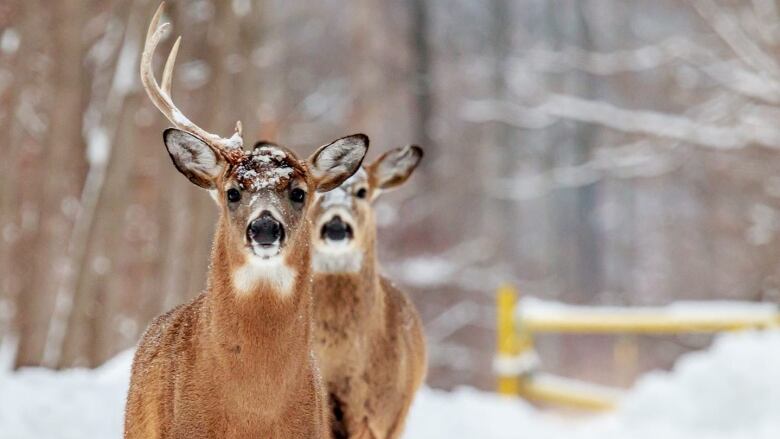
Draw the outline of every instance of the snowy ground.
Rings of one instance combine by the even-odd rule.
[[[410,416],[405,437],[428,439],[447,438],[600,439],[701,439],[777,439],[780,435],[780,332],[730,334],[719,338],[709,351],[691,354],[681,358],[672,372],[651,374],[643,377],[629,393],[621,408],[612,414],[589,418],[569,418],[538,410],[521,401],[503,399],[493,394],[465,388],[452,392],[425,389],[420,392]],[[56,372],[39,369],[30,369],[15,373],[0,374],[0,437],[5,439],[50,438],[121,438],[122,412],[132,353],[121,354],[95,371],[79,370]]]

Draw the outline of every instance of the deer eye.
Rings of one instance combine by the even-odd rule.
[[[241,199],[241,195],[240,191],[234,188],[231,188],[227,190],[227,198],[229,202],[233,203],[237,202]]]
[[[303,203],[305,199],[306,193],[303,189],[299,188],[295,188],[291,190],[290,195],[290,200],[295,203]]]
[[[367,192],[366,188],[361,188],[356,192],[356,196],[359,198],[363,199],[366,197],[367,193]]]

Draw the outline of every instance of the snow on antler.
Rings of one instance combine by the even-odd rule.
[[[161,86],[155,78],[152,65],[154,52],[158,43],[169,25],[165,23],[158,26],[159,20],[164,8],[163,2],[157,10],[149,26],[140,65],[140,73],[143,86],[152,102],[174,126],[195,135],[208,143],[231,162],[239,162],[245,154],[243,150],[242,127],[240,120],[236,124],[235,133],[229,138],[224,138],[209,132],[201,128],[188,119],[173,103],[171,95],[171,88],[172,74],[181,39],[178,37],[166,61]]]

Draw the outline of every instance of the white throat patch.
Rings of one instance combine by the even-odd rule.
[[[280,296],[284,297],[291,294],[297,271],[285,264],[282,256],[279,255],[274,257],[266,259],[259,257],[250,256],[246,264],[236,269],[232,274],[232,279],[233,285],[239,295],[247,295],[251,293],[260,285],[264,283],[275,290]]]

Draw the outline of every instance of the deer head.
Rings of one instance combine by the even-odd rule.
[[[408,146],[388,151],[371,164],[359,170],[337,188],[318,197],[314,209],[314,243],[315,251],[313,263],[315,272],[355,272],[360,270],[364,255],[373,252],[376,232],[375,218],[372,204],[382,193],[400,186],[407,180],[419,163],[423,155],[422,149],[417,146]]]
[[[269,142],[258,142],[251,151],[244,150],[240,120],[236,125],[235,133],[227,139],[206,131],[193,123],[176,108],[171,97],[171,80],[180,38],[176,40],[165,65],[162,82],[158,84],[153,73],[152,62],[154,51],[168,23],[157,26],[164,6],[160,5],[150,25],[140,66],[143,85],[152,101],[175,127],[164,130],[163,140],[175,167],[194,184],[210,191],[221,211],[215,246],[224,250],[219,254],[220,262],[233,268],[233,286],[240,291],[248,291],[265,278],[272,286],[282,290],[289,289],[293,276],[289,267],[302,264],[302,248],[307,248],[310,237],[307,214],[315,192],[325,192],[337,187],[359,168],[368,147],[368,138],[361,134],[344,137],[319,148],[306,160],[300,160],[292,150]]]

